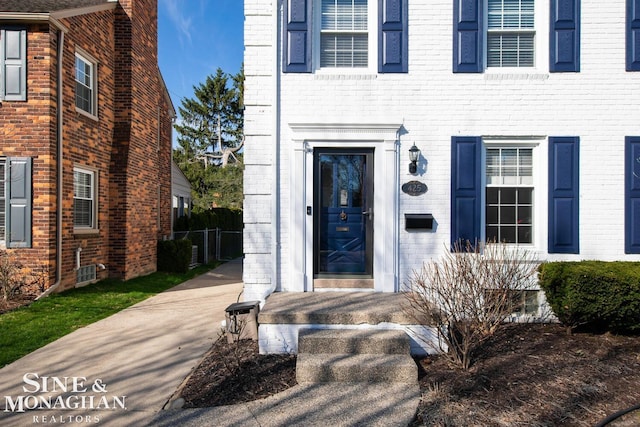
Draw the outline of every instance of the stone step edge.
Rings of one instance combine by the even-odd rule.
[[[413,358],[409,355],[388,354],[384,355],[372,354],[338,354],[334,353],[316,354],[303,353],[298,355],[296,367],[296,377],[299,383],[332,382],[389,382],[416,383],[418,379],[418,368]]]
[[[361,329],[345,328],[343,329],[304,329],[299,331],[298,340],[298,353],[309,353],[313,354],[326,353],[369,354],[410,354],[410,341],[408,336],[403,330],[391,329]]]

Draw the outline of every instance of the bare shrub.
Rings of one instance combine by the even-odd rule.
[[[414,271],[409,280],[405,311],[421,324],[435,325],[438,334],[439,350],[445,352],[453,363],[466,371],[471,365],[474,351],[503,324],[506,318],[518,308],[523,291],[531,289],[535,286],[537,264],[526,250],[503,243],[490,242],[474,245],[468,242],[455,245],[453,251],[445,253],[440,260],[424,263],[420,271]]]
[[[46,270],[43,268],[30,268],[23,265],[15,255],[5,250],[0,250],[0,289],[3,301],[8,301],[19,294],[35,296],[39,295],[44,289],[46,280]]]

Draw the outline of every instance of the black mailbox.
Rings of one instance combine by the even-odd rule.
[[[434,219],[432,214],[405,214],[405,230],[433,230],[433,221]]]

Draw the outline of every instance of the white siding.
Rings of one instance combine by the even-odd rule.
[[[536,249],[542,258],[565,259],[640,260],[638,255],[624,255],[624,201],[623,170],[624,136],[640,134],[640,73],[625,72],[625,0],[582,0],[581,31],[581,71],[577,73],[549,73],[546,62],[533,71],[505,73],[493,70],[478,74],[452,74],[452,1],[434,0],[427,2],[409,1],[409,74],[365,74],[316,72],[308,74],[281,74],[280,111],[280,195],[280,285],[286,290],[289,286],[288,263],[296,249],[291,247],[298,238],[288,230],[289,196],[292,177],[290,170],[294,134],[289,123],[364,123],[391,122],[397,118],[403,122],[404,132],[400,137],[399,184],[415,179],[427,183],[428,193],[415,197],[399,193],[399,242],[395,242],[398,252],[398,279],[401,284],[421,262],[440,255],[448,247],[450,236],[450,145],[452,136],[486,136],[541,137],[544,145],[548,136],[580,136],[580,255],[546,255],[546,241],[539,239]],[[247,73],[247,170],[245,180],[247,208],[268,209],[265,205],[273,178],[263,173],[267,169],[275,125],[271,108],[275,96],[272,78],[268,75],[275,59],[271,45],[258,45],[257,40],[272,40],[268,27],[273,17],[246,15],[245,37],[256,45],[247,46],[245,62]],[[438,226],[433,232],[405,232],[404,213],[432,213]],[[270,251],[270,243],[258,242],[269,235],[270,226],[265,226],[255,235],[245,228],[245,250]],[[416,177],[408,173],[408,149],[414,142],[422,151],[422,173]],[[244,277],[247,287],[271,274],[270,265],[250,266]],[[245,0],[246,11],[272,12],[258,0]],[[245,217],[262,224],[272,218],[263,212],[251,212]],[[537,34],[537,48],[548,54],[548,34]],[[548,4],[545,0],[542,15],[535,18],[548,22]],[[537,189],[536,200],[546,204],[546,193]],[[536,218],[537,224],[546,227],[546,218]],[[547,174],[545,157],[539,174]]]

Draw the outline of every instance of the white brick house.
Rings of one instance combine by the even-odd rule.
[[[306,292],[340,288],[396,293],[412,272],[426,260],[439,257],[456,239],[498,239],[520,244],[536,254],[540,260],[577,260],[588,259],[640,261],[640,0],[245,0],[245,194],[244,269],[245,299],[263,300],[273,291]],[[407,214],[431,215],[434,223],[408,230]],[[416,173],[409,173],[409,150],[414,144],[421,150]],[[428,190],[414,195],[404,184],[416,181]]]

